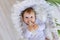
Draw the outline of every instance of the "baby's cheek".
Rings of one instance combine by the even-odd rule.
[[[24,19],[24,22],[27,23],[27,21],[28,20]]]
[[[35,22],[34,18],[33,20],[32,18],[32,22]]]
[[[28,22],[28,20],[24,20],[26,21],[27,24]]]

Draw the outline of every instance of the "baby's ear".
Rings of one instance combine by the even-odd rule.
[[[22,20],[22,16],[20,14],[19,17],[20,15],[20,20]]]
[[[21,15],[21,19],[23,22],[23,17]]]

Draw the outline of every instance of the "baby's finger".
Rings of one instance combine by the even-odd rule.
[[[34,24],[30,21],[29,20],[29,25],[33,25]]]

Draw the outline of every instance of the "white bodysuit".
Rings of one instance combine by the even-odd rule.
[[[36,25],[37,23],[39,28],[35,31],[34,32],[30,32],[27,28],[27,25],[24,23],[23,25],[25,29],[23,33],[24,37],[28,39],[29,40],[45,40],[45,33],[44,35],[45,24],[43,23],[38,19],[36,19]]]

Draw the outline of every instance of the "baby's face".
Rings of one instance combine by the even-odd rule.
[[[25,12],[23,16],[23,20],[28,26],[29,24],[29,22],[35,22],[35,13],[33,12],[29,13]]]

